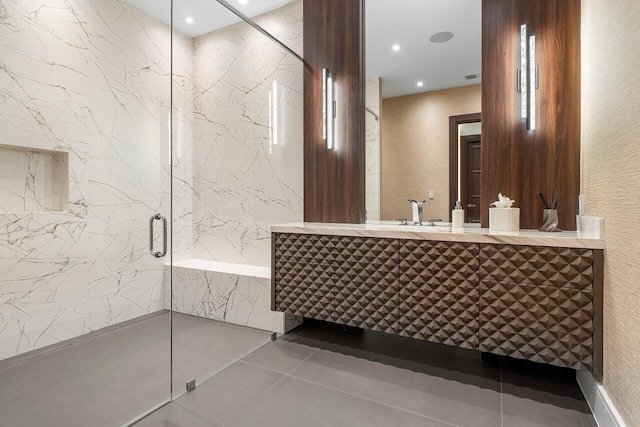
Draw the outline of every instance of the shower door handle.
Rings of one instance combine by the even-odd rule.
[[[149,225],[149,250],[151,255],[157,258],[161,258],[165,256],[167,252],[167,219],[163,215],[159,214],[155,214],[150,218]],[[162,252],[158,252],[154,251],[154,225],[156,220],[161,220],[163,227],[163,248]]]

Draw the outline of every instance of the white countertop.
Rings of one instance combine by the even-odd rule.
[[[396,223],[381,223],[353,224],[315,223],[295,223],[271,226],[271,231],[278,233],[310,234],[361,237],[394,238],[403,239],[443,241],[470,243],[503,244],[576,248],[604,249],[605,245],[604,239],[595,233],[568,231],[554,233],[542,232],[535,230],[521,230],[517,232],[492,232],[488,229],[470,225],[462,229],[453,229],[449,226],[426,226],[400,225]]]

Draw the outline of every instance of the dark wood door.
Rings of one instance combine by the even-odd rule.
[[[461,187],[461,201],[465,210],[465,222],[470,223],[481,223],[481,168],[482,164],[481,149],[481,135],[461,136],[462,172]]]

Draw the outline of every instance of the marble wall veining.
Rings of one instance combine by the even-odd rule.
[[[271,271],[269,267],[258,267],[192,259],[175,263],[173,268],[174,310],[181,313],[280,333],[284,333],[299,324],[301,319],[279,312],[271,311]]]
[[[192,186],[185,191],[192,193],[192,211],[185,207],[184,222],[193,221],[191,229],[193,244],[190,258],[174,264],[172,282],[166,274],[166,296],[173,294],[173,310],[191,315],[283,333],[287,329],[298,324],[299,320],[271,311],[270,253],[271,249],[270,225],[301,220],[302,214],[303,70],[303,63],[243,21],[195,38],[193,44],[193,137],[191,145],[191,167],[179,168]],[[254,18],[257,23],[273,34],[295,52],[302,49],[302,2],[296,2]]]
[[[170,28],[119,0],[5,0],[0,3],[0,113],[0,145],[68,153],[68,203],[63,212],[18,212],[0,213],[0,360],[162,309],[164,305],[162,290],[163,262],[148,256],[148,218],[156,212],[170,215],[170,153],[169,125],[170,91]],[[174,128],[189,138],[189,94],[180,92],[189,88],[187,84],[176,87],[177,109],[185,108],[184,122],[174,123]],[[177,70],[189,70],[191,40],[177,35],[175,61]],[[184,201],[185,212],[189,211],[190,198],[177,198]],[[190,157],[185,146],[184,158]]]
[[[171,218],[173,261],[200,259],[263,266],[270,266],[270,224],[302,220],[302,63],[247,24],[240,23],[193,39],[174,31],[173,96],[173,124],[169,124],[171,103],[170,27],[121,0],[7,0],[0,3],[0,150],[24,157],[24,177],[12,172],[9,179],[0,178],[0,360],[169,307],[170,289],[164,281],[165,261],[148,255],[148,219],[157,212]],[[68,158],[67,202],[56,207],[25,203],[27,191],[37,200],[39,176],[30,177],[29,166],[38,161],[32,154]],[[302,1],[254,18],[296,52],[302,49]],[[181,299],[184,313],[204,304],[193,291],[213,283],[197,273],[197,280],[178,280],[193,272],[176,271],[174,295],[194,296],[191,302]],[[233,323],[254,322],[256,308],[264,311],[265,330],[276,328],[263,300],[249,298],[249,308],[234,312]],[[214,288],[226,292],[229,278],[215,276]],[[11,200],[1,194],[16,194],[16,177],[20,178],[20,192]]]
[[[0,202],[0,212],[46,212],[65,211],[68,207],[68,152],[51,152],[31,150],[0,146]]]
[[[194,66],[195,98],[194,107],[194,199],[193,203],[194,237],[193,258],[263,266],[270,266],[270,225],[301,220],[303,205],[303,162],[302,157],[303,125],[303,63],[244,22],[197,37],[194,42]],[[293,42],[293,47],[301,45],[302,29],[302,8],[300,1],[256,18],[257,23],[271,22],[280,15],[290,17],[278,29],[278,36]]]

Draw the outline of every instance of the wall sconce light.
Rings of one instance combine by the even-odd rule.
[[[323,89],[322,93],[323,99],[323,140],[325,141],[327,149],[331,150],[334,148],[336,108],[335,91],[335,84],[334,77],[328,68],[323,68]]]
[[[521,26],[520,53],[520,67],[517,72],[517,90],[521,95],[521,118],[526,120],[526,129],[532,131],[536,129],[536,91],[539,87],[539,70],[536,64],[536,46],[535,35],[531,35],[527,24]]]
[[[269,154],[273,154],[273,146],[278,145],[279,141],[278,129],[279,119],[279,104],[278,83],[275,79],[272,84],[272,88],[269,92]]]

